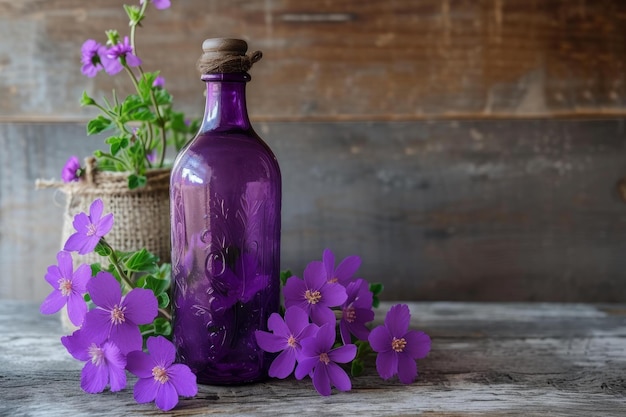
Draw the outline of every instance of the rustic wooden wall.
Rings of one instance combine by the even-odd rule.
[[[174,0],[171,10],[151,10],[137,41],[147,70],[161,69],[180,109],[195,117],[203,110],[203,87],[194,68],[203,38],[219,36],[242,37],[266,56],[253,68],[249,94],[250,113],[257,129],[277,153],[284,174],[283,264],[297,271],[329,246],[342,256],[356,253],[364,256],[363,277],[385,282],[387,299],[626,301],[626,206],[617,195],[615,183],[626,174],[625,118],[626,3],[618,0],[480,0],[346,0],[307,2],[292,0]],[[84,137],[84,124],[90,115],[77,104],[83,89],[96,96],[130,88],[124,77],[86,79],[80,72],[80,46],[87,37],[103,41],[106,28],[126,29],[126,20],[119,0],[0,0],[0,298],[42,299],[48,291],[42,277],[60,245],[60,200],[52,191],[34,191],[34,179],[57,177],[68,154],[86,155],[102,145],[102,140]]]

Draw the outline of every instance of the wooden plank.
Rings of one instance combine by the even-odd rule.
[[[323,249],[329,247],[340,257],[356,254],[363,257],[362,277],[384,283],[388,298],[416,300],[474,300],[626,302],[626,257],[626,205],[619,198],[614,184],[626,175],[623,154],[626,138],[622,119],[587,121],[503,121],[328,123],[257,123],[256,128],[278,155],[284,183],[283,204],[282,265],[299,275],[309,261],[320,258]],[[62,165],[71,153],[83,157],[103,143],[101,139],[84,137],[83,124],[0,124],[0,298],[42,300],[50,289],[43,279],[46,267],[54,262],[61,234],[61,203],[53,191],[35,191],[33,185],[36,178],[59,178]]]
[[[323,398],[314,391],[309,380],[273,380],[253,385],[222,387],[200,385],[198,397],[183,400],[168,415],[178,416],[221,415],[297,415],[304,416],[331,415],[354,416],[371,415],[496,416],[623,416],[626,411],[624,375],[626,364],[625,305],[465,303],[409,303],[412,313],[411,328],[423,330],[431,335],[433,342],[431,354],[418,362],[420,373],[418,381],[410,385],[402,385],[396,380],[382,381],[377,375],[372,360],[362,376],[353,378],[353,390]],[[84,394],[79,387],[81,364],[70,357],[59,342],[61,330],[57,316],[39,316],[36,304],[2,300],[0,307],[0,414],[39,416],[62,415],[142,415],[156,412],[155,406],[134,404],[130,387],[118,393],[94,395]],[[390,303],[386,302],[376,314],[376,324],[381,322]]]
[[[251,48],[264,50],[265,57],[252,71],[255,81],[250,84],[250,109],[255,120],[413,120],[437,117],[452,119],[494,117],[624,115],[626,44],[625,26],[626,3],[619,0],[590,1],[552,0],[538,1],[516,0],[394,0],[317,2],[313,5],[295,0],[193,0],[175,3],[170,10],[160,12],[151,8],[137,42],[147,70],[161,69],[180,109],[195,117],[202,113],[202,85],[194,68],[203,39],[210,37],[242,37],[250,41]],[[78,101],[83,89],[98,97],[114,88],[126,92],[131,87],[123,75],[112,80],[105,74],[89,80],[80,74],[80,46],[87,37],[103,41],[105,29],[126,30],[126,18],[119,1],[91,0],[88,7],[81,0],[0,0],[0,72],[0,119],[16,121],[82,120],[89,114],[79,108]]]

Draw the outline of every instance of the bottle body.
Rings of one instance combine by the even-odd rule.
[[[207,108],[201,131],[178,156],[173,168],[171,179],[172,290],[173,334],[179,360],[189,365],[201,383],[218,384],[233,384],[257,381],[266,377],[268,362],[266,355],[256,344],[255,330],[266,330],[268,317],[279,308],[281,180],[278,162],[269,148],[251,128],[245,110],[245,98],[242,85],[250,78],[239,80],[234,74],[229,78],[237,81],[224,81],[222,77],[207,83]]]

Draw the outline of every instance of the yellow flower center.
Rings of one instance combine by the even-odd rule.
[[[391,343],[392,349],[397,352],[402,352],[406,346],[407,343],[405,339],[403,338],[398,339],[394,337]]]
[[[58,280],[59,287],[58,285],[59,290],[63,296],[68,296],[71,294],[72,288],[72,282],[66,278],[62,278]]]
[[[320,292],[318,291],[314,291],[306,290],[305,295],[306,300],[311,304],[316,304],[321,300],[322,296]]]
[[[291,347],[293,348],[296,347],[297,344],[296,339],[293,335],[290,335],[287,341],[287,344]]]
[[[155,380],[161,383],[162,384],[166,383],[169,379],[166,369],[160,366],[155,366],[152,370],[152,374]]]
[[[337,277],[334,277],[330,279],[326,282],[331,283],[337,283],[339,281]]]
[[[330,359],[327,353],[321,353],[319,357],[320,362],[322,362],[327,365],[330,361]]]
[[[125,322],[125,315],[124,313],[125,307],[121,308],[120,307],[116,305],[111,312],[111,321],[114,325],[118,325]]]

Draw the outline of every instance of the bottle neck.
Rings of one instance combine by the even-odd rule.
[[[214,130],[229,130],[236,129],[247,130],[251,127],[247,111],[245,89],[246,84],[251,78],[249,74],[245,73],[221,73],[217,74],[206,74],[202,76],[202,80],[206,82],[206,103],[204,116],[200,130],[203,132]]]

